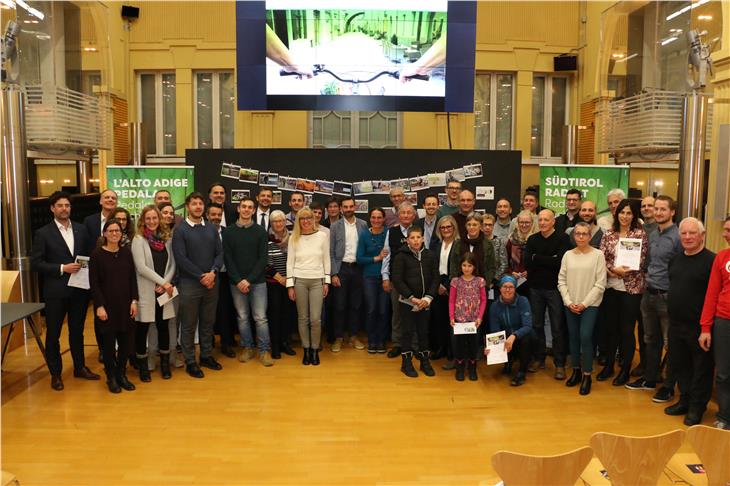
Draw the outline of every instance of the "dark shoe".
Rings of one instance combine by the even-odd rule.
[[[377,348],[375,344],[368,343],[367,350],[367,351],[369,354],[373,354],[377,353]]]
[[[580,395],[587,395],[591,392],[592,379],[591,375],[583,375],[579,392]]]
[[[541,362],[537,360],[534,360],[529,364],[527,372],[534,373],[538,371],[541,367]],[[543,365],[544,367],[544,361],[543,363],[542,361]]]
[[[163,379],[171,379],[170,357],[170,353],[161,353],[160,358],[160,368],[161,374]],[[235,352],[234,355],[235,357]]]
[[[311,365],[316,366],[320,365],[320,362],[319,349],[317,348],[310,350],[311,364]]]
[[[387,354],[387,357],[390,358],[395,358],[402,354],[401,352],[401,348],[396,346],[397,347],[393,347]]]
[[[606,366],[598,373],[596,377],[597,381],[604,381],[613,376],[614,374],[614,370],[613,366]]]
[[[573,387],[577,385],[581,380],[581,372],[580,368],[573,368],[573,371],[571,377],[564,383],[568,387]]]
[[[564,380],[566,375],[564,366],[558,366],[560,367],[556,367],[554,378],[557,380]]]
[[[513,386],[520,386],[524,384],[526,380],[526,376],[524,372],[518,372],[513,378],[511,381],[510,385]]]
[[[447,371],[452,370],[453,370],[456,368],[456,364],[455,360],[451,360],[447,361],[443,366],[442,364],[442,369]]]
[[[221,353],[225,356],[229,358],[234,358],[236,357],[236,353],[231,347],[222,345],[221,348]]]
[[[652,398],[652,401],[656,403],[663,403],[671,401],[674,397],[674,391],[666,387],[662,386],[656,393]]]
[[[310,352],[313,351],[309,348],[303,348],[303,354],[302,365],[310,365],[311,363],[311,357],[312,353]]]
[[[470,381],[476,381],[478,380],[477,369],[477,364],[475,360],[470,360],[467,367],[468,375],[468,377]]]
[[[435,376],[435,372],[430,362],[429,357],[429,351],[424,351],[419,353],[419,357],[420,365],[419,369],[427,376],[432,377],[430,376]]]
[[[402,361],[401,371],[408,377],[418,377],[418,373],[413,366],[412,361],[413,352],[405,352],[401,353]]]
[[[278,360],[282,358],[281,353],[280,351],[273,351],[272,349],[271,355],[272,359],[276,359]]]
[[[512,363],[510,362],[506,362],[503,367],[501,374],[506,375],[510,375],[512,372]]]
[[[129,381],[125,373],[122,373],[117,379],[117,383],[119,384],[122,389],[129,391],[134,391],[136,388],[134,384]]]
[[[637,367],[632,370],[630,374],[633,377],[639,377],[643,376],[644,372],[644,366],[640,363]]]
[[[291,346],[287,341],[287,343],[283,343],[281,346],[281,352],[285,354],[291,356],[296,356],[296,352]]]
[[[222,370],[222,365],[218,362],[211,356],[203,358],[200,358],[200,366],[208,368],[214,370]]]
[[[186,364],[186,372],[192,377],[197,378],[201,378],[205,377],[203,372],[197,363]]]
[[[630,390],[655,390],[657,384],[653,382],[648,382],[642,378],[640,378],[632,382],[625,384],[624,387]]]
[[[684,418],[683,422],[686,426],[690,426],[697,425],[701,423],[703,414],[695,410],[690,410]]]
[[[148,358],[146,355],[142,357],[138,356],[137,359],[137,366],[139,373],[140,380],[145,383],[151,382],[151,375],[148,368]]]
[[[74,370],[73,377],[80,378],[88,380],[100,380],[100,375],[92,372],[88,367],[84,366],[84,367],[78,370]]]
[[[60,375],[52,375],[51,380],[51,387],[53,390],[60,391],[64,389],[64,385],[62,379]]]
[[[110,392],[116,394],[122,393],[121,392],[121,388],[119,384],[115,378],[113,377],[108,377],[106,381],[107,386]]]
[[[445,350],[441,349],[438,349],[430,355],[430,359],[433,361],[438,360],[446,356]]]
[[[626,368],[622,368],[618,375],[616,376],[612,382],[613,387],[614,386],[622,386],[629,382],[629,369],[628,367]]]
[[[456,367],[455,377],[457,381],[464,381],[465,377],[465,368],[466,364],[463,360],[461,361],[456,361],[455,367]]]
[[[382,344],[377,346],[377,353],[379,354],[383,354],[387,352],[386,346]]]
[[[675,416],[686,415],[689,411],[689,406],[681,401],[665,408],[664,413],[671,416]]]

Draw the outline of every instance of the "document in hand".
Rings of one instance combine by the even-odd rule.
[[[508,354],[505,350],[506,335],[505,331],[499,331],[499,332],[487,334],[485,338],[485,346],[489,351],[487,355],[487,363],[488,365],[504,363],[508,361]]]
[[[635,271],[640,270],[642,244],[642,240],[635,238],[619,238],[616,256],[615,266],[618,267],[624,266]]]
[[[90,289],[89,276],[89,265],[90,257],[78,255],[74,261],[82,266],[77,273],[71,274],[68,282],[68,286],[79,288],[87,290]]]
[[[177,287],[173,287],[172,297],[166,292],[165,292],[157,297],[157,300],[160,306],[163,306],[170,301],[179,295],[179,293],[177,289]]]
[[[454,324],[453,331],[454,335],[469,334],[476,334],[477,331],[476,322],[455,322]]]

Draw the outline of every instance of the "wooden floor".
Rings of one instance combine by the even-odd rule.
[[[497,479],[489,459],[496,450],[505,449],[534,454],[555,454],[587,445],[591,434],[600,431],[646,436],[684,427],[680,418],[664,415],[664,405],[651,403],[649,391],[630,391],[594,381],[593,392],[585,398],[552,378],[552,367],[528,377],[526,385],[513,389],[498,369],[479,362],[479,382],[456,382],[452,372],[442,371],[438,361],[437,377],[410,379],[399,372],[399,361],[346,347],[339,354],[323,351],[321,367],[301,366],[301,348],[297,357],[285,357],[266,369],[258,361],[242,364],[233,359],[219,358],[225,368],[221,372],[206,371],[206,379],[196,380],[175,368],[172,380],[162,380],[156,370],[151,383],[141,385],[137,376],[131,376],[138,390],[112,396],[102,382],[73,379],[67,344],[64,356],[64,392],[51,391],[49,375],[33,342],[7,355],[2,378],[2,469],[16,475],[22,485],[215,485],[444,484],[494,484]],[[87,337],[87,361],[93,370],[102,373],[91,338]],[[711,425],[717,405],[712,403],[703,423]],[[691,451],[686,444],[680,452]]]

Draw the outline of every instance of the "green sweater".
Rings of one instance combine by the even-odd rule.
[[[226,228],[222,233],[224,260],[231,284],[236,285],[242,280],[246,280],[251,284],[265,283],[264,272],[268,260],[267,245],[268,238],[266,230],[262,226],[252,223],[247,228],[234,224]]]

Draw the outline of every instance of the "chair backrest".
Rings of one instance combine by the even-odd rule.
[[[554,486],[574,485],[592,458],[593,453],[590,447],[583,447],[567,453],[553,456],[536,456],[504,451],[499,451],[494,454],[491,459],[493,467],[502,480],[505,486],[533,485],[538,486]]]
[[[718,429],[701,425],[696,425],[691,427],[687,431],[687,440],[692,446],[703,464],[709,486],[724,486],[730,483],[730,431]]]
[[[646,437],[632,437],[600,432],[593,435],[590,440],[590,444],[599,460],[607,471],[611,483],[615,486],[655,485],[668,461],[682,445],[684,430],[676,430],[663,434]]]
[[[4,303],[11,302],[20,302],[20,285],[19,272],[12,270],[0,270],[1,280],[1,287],[2,293],[0,301]]]

